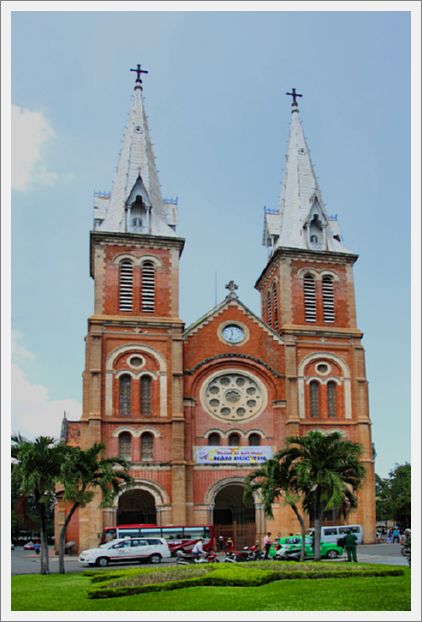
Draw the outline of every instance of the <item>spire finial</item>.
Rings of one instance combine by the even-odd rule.
[[[142,91],[142,83],[141,74],[146,74],[149,72],[146,70],[141,69],[141,64],[137,64],[137,68],[135,69],[131,68],[130,71],[136,72],[137,76],[135,84],[135,89],[140,87]]]
[[[292,96],[292,105],[291,103],[292,108],[298,109],[298,104],[296,98],[299,97],[303,97],[303,95],[298,93],[297,93],[295,88],[292,88],[292,92],[290,93],[286,93],[286,95],[291,96]]]
[[[238,288],[237,284],[232,280],[230,280],[228,284],[225,285],[225,290],[226,288],[229,292],[228,297],[229,298],[233,299],[238,298],[236,291]]]

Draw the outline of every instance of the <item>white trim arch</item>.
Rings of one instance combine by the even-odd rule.
[[[330,380],[335,380],[339,386],[343,383],[344,390],[345,419],[351,420],[352,416],[351,389],[351,380],[349,367],[343,359],[329,352],[320,352],[306,355],[300,363],[298,367],[298,389],[299,415],[300,419],[305,419],[305,383],[308,383],[308,378],[304,378],[304,369],[312,361],[321,359],[321,363],[325,359],[330,360],[337,364],[340,368],[343,375],[342,379],[338,379],[331,377],[322,379],[317,377],[309,377],[309,381],[314,379],[324,385]]]
[[[146,353],[156,359],[159,365],[159,370],[158,375],[159,379],[160,407],[160,416],[167,417],[167,366],[166,361],[161,353],[149,346],[136,344],[130,344],[125,346],[121,346],[113,350],[106,359],[105,386],[105,416],[112,416],[113,412],[113,401],[112,397],[113,377],[117,377],[117,374],[124,372],[129,374],[133,373],[129,370],[113,370],[115,360],[120,356],[126,352],[140,353],[138,354]],[[157,372],[148,372],[156,379],[157,377]],[[146,370],[141,370],[138,376],[133,376],[139,378],[141,374],[146,373]]]
[[[154,267],[162,267],[163,265],[161,260],[157,257],[153,255],[144,255],[140,257],[137,257],[131,254],[126,253],[122,253],[115,256],[112,262],[114,265],[118,265],[124,260],[130,260],[133,264],[134,267],[140,268],[145,261],[151,261],[154,265]]]
[[[139,438],[143,432],[147,432],[151,433],[156,439],[161,437],[161,433],[154,428],[150,426],[134,427],[136,426],[119,426],[118,428],[114,429],[112,433],[112,437],[116,438],[123,432],[127,432],[131,433],[134,438]]]

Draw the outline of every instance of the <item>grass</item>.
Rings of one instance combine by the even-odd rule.
[[[92,577],[87,574],[71,573],[64,575],[54,574],[45,576],[37,575],[18,575],[12,577],[12,611],[216,611],[350,611],[410,611],[410,570],[404,567],[402,576],[337,578],[329,579],[300,579],[280,580],[258,587],[195,587],[166,592],[155,592],[95,600],[88,598],[88,589],[92,584]],[[361,564],[369,568],[373,565]],[[110,571],[104,571],[105,576]]]

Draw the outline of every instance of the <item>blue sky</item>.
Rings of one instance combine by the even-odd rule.
[[[187,240],[181,263],[181,317],[189,324],[226,296],[225,283],[234,278],[241,300],[259,315],[259,297],[253,285],[266,264],[266,250],[261,244],[264,206],[277,208],[290,120],[290,99],[284,94],[294,86],[304,96],[300,101],[301,118],[328,213],[337,214],[345,246],[360,255],[354,270],[359,328],[363,330],[377,473],[384,477],[395,464],[410,460],[410,189],[410,13],[406,11],[259,11],[207,12],[90,12],[24,11],[12,13],[12,262],[12,430],[32,436],[45,433],[58,437],[64,409],[72,419],[80,416],[87,316],[93,311],[93,283],[89,276],[89,241],[94,190],[110,190],[135,79],[129,69],[139,63],[150,72],[144,79],[144,95],[163,194],[179,198],[179,233]]]

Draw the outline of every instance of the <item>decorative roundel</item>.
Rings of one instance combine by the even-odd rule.
[[[228,373],[226,371],[215,376],[204,385],[201,392],[201,397],[204,408],[212,415],[221,420],[247,420],[261,413],[266,404],[266,391],[262,384],[255,378],[243,373],[233,372]]]
[[[144,364],[144,358],[138,355],[134,355],[129,358],[129,365],[136,368],[138,367],[142,367]]]

